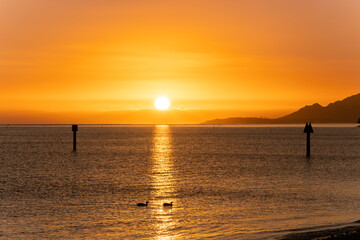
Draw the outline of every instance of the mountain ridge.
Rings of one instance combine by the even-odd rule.
[[[325,106],[320,105],[319,103],[315,103],[311,105],[307,105],[294,112],[284,116],[275,119],[265,118],[257,118],[253,117],[247,118],[236,117],[220,119],[215,119],[204,122],[201,124],[271,124],[300,123],[308,122],[317,123],[356,123],[360,116],[360,93],[359,93],[340,100],[336,101]]]

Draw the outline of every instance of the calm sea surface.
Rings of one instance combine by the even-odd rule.
[[[72,152],[72,134],[70,126],[2,126],[0,128],[0,239],[200,239],[204,238],[223,239],[261,239],[278,237],[290,232],[320,227],[330,227],[339,224],[348,224],[360,219],[360,127],[314,127],[315,133],[311,135],[312,158],[305,158],[305,141],[304,126],[279,127],[195,126],[79,126],[77,152]],[[148,207],[137,207],[136,203],[149,201]],[[173,208],[163,208],[163,202],[173,202]]]

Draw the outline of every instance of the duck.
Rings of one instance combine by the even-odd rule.
[[[163,203],[163,206],[166,207],[172,207],[173,203],[174,202],[169,202],[171,203]]]
[[[141,207],[146,206],[147,207],[149,202],[147,200],[146,203],[137,203],[137,206]]]

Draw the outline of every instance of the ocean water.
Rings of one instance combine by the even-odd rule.
[[[72,153],[72,134],[70,126],[4,126],[0,127],[0,239],[7,239],[242,239],[272,239],[291,232],[349,224],[360,219],[360,128],[339,126],[314,126],[315,133],[311,136],[312,156],[306,159],[304,126],[241,127],[235,126],[79,126],[77,151]],[[149,201],[148,207],[137,207],[136,203]],[[163,207],[163,202],[173,202],[173,208]]]

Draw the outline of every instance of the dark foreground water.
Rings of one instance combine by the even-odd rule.
[[[328,227],[351,223],[360,219],[360,127],[315,127],[312,137],[312,155],[309,159],[305,157],[305,136],[302,132],[304,126],[291,127],[147,126],[93,127],[79,126],[77,153],[72,152],[72,136],[71,127],[43,127],[0,126],[0,239],[199,239],[203,238],[226,239],[261,239],[278,237],[291,232],[314,228]],[[135,203],[149,201],[149,207],[137,207]],[[173,208],[163,208],[162,203],[173,201]]]

